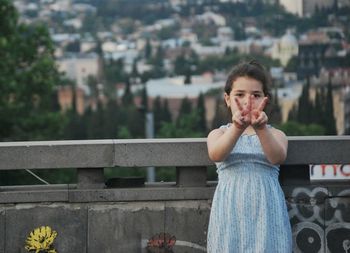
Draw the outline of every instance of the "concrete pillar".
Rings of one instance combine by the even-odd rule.
[[[205,167],[201,167],[197,166],[195,167],[176,167],[176,182],[177,186],[182,187],[201,187],[206,186],[207,180],[207,168]]]
[[[105,187],[105,183],[104,172],[103,168],[78,168],[77,171],[77,188],[80,189],[101,189]]]

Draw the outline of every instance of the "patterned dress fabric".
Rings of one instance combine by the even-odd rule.
[[[260,141],[257,135],[242,135],[238,140],[235,146],[225,161],[217,163],[218,182],[213,199],[208,230],[207,247],[208,253],[288,253],[292,252],[292,240],[291,229],[286,206],[284,194],[278,181],[279,167],[275,166],[268,162],[263,152]]]

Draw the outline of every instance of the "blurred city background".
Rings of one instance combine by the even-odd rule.
[[[272,94],[270,123],[290,136],[297,135],[344,135],[350,133],[350,4],[350,0],[14,0],[0,0],[0,140],[7,141],[160,138],[206,137],[210,130],[228,122],[227,112],[223,105],[223,89],[227,75],[234,65],[243,60],[256,59],[266,66],[272,77]],[[42,183],[26,171],[0,171],[0,185]],[[75,170],[68,169],[55,171],[33,171],[50,183],[70,183],[76,180]],[[145,168],[121,168],[117,170],[105,168],[106,177],[127,176],[146,176]],[[156,181],[174,181],[175,168],[156,168]],[[209,168],[208,173],[209,180],[216,177],[215,168]]]

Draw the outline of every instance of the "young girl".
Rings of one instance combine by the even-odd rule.
[[[207,139],[208,152],[211,160],[217,163],[218,183],[213,200],[209,223],[207,247],[209,253],[292,253],[292,242],[291,229],[284,196],[278,181],[279,168],[278,164],[282,163],[286,158],[288,142],[284,133],[268,125],[268,118],[264,110],[270,96],[268,89],[269,78],[263,67],[255,61],[238,64],[231,72],[226,82],[224,98],[227,106],[230,110],[232,115],[232,122],[210,132]]]

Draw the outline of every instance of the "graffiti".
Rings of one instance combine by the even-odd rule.
[[[350,165],[348,164],[341,165],[339,164],[334,165],[330,164],[324,165],[326,164],[321,164],[323,165],[310,165],[310,179],[313,180],[333,180],[331,179],[340,180],[349,180],[350,176]]]
[[[317,187],[312,189],[301,187],[295,187],[291,193],[292,199],[288,202],[289,210],[289,215],[293,229],[293,244],[295,253],[304,252],[310,253],[337,252],[346,252],[350,253],[350,218],[349,209],[350,203],[349,199],[350,193],[350,189],[343,190],[334,196],[326,187]]]
[[[161,233],[154,235],[151,239],[147,240],[142,240],[142,247],[147,249],[147,253],[174,253],[175,246],[180,246],[192,249],[197,249],[195,250],[206,252],[206,248],[194,243],[190,242],[177,240],[175,236],[171,236],[170,234],[166,233]]]
[[[173,252],[172,249],[176,242],[176,237],[171,235],[167,233],[161,233],[156,235],[155,235],[148,241],[147,246],[148,252],[153,253],[158,253],[162,252],[171,253]]]
[[[25,249],[29,252],[42,253],[57,253],[53,246],[54,241],[57,236],[57,232],[51,229],[51,227],[47,226],[42,226],[37,228],[30,232],[29,236],[27,237]]]

